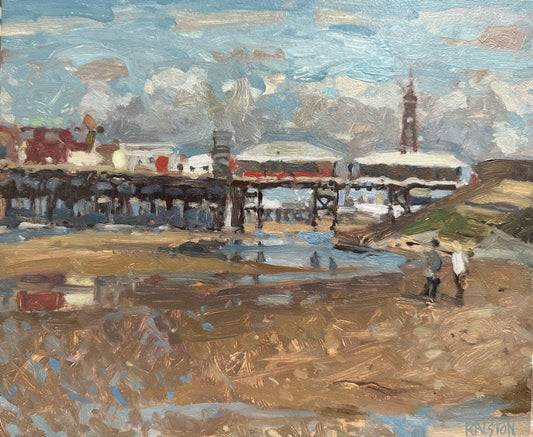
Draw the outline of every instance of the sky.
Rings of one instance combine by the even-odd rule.
[[[277,140],[304,140],[324,146],[349,159],[379,150],[398,147],[401,133],[402,91],[411,68],[418,97],[417,119],[420,150],[445,150],[469,161],[502,157],[533,158],[533,0],[195,0],[4,0],[2,14],[2,62],[0,74],[0,123],[65,127],[80,123],[85,114],[91,114],[105,130],[98,140],[109,143],[114,137],[123,142],[167,142],[188,154],[208,151],[213,129],[233,130],[236,152],[261,142]]]

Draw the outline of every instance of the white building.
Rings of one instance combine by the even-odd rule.
[[[170,171],[177,171],[177,165],[179,162],[179,154],[176,145],[168,143],[121,143],[121,149],[114,153],[122,152],[125,156],[127,169],[132,172],[139,168],[155,171],[156,169],[155,163],[158,157],[162,156],[168,158],[169,161],[167,169]],[[119,162],[124,161],[121,158]]]
[[[192,175],[213,174],[213,161],[212,157],[208,154],[202,154],[200,155],[194,155],[184,160],[183,165],[183,173]]]
[[[352,176],[356,178],[373,178],[386,177],[393,180],[402,181],[414,178],[429,181],[440,182],[445,181],[456,182],[465,181],[465,177],[469,177],[470,173],[470,166],[456,158],[453,154],[441,152],[423,152],[419,151],[402,153],[398,151],[391,152],[380,152],[371,154],[361,157],[355,159],[352,172]]]

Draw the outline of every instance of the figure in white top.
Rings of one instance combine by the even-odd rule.
[[[465,282],[467,271],[468,260],[467,256],[463,253],[461,245],[456,239],[452,244],[452,246],[454,251],[452,255],[452,264],[454,275],[454,281],[457,289],[456,296],[457,301],[462,304],[463,300],[463,295],[465,286]]]

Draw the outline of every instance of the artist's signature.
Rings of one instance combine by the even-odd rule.
[[[470,421],[465,423],[465,436],[486,436],[490,437],[495,436],[515,436],[515,424],[514,420],[505,418],[506,419],[500,419],[477,421]]]

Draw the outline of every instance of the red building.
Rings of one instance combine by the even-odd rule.
[[[36,128],[30,127],[23,127],[21,130],[21,143],[19,147],[25,147],[24,153],[26,154],[25,162],[32,164],[58,164],[67,162],[72,152],[77,151],[88,151],[88,144],[84,142],[78,142],[74,140],[71,131],[67,129],[50,128],[40,127]]]

